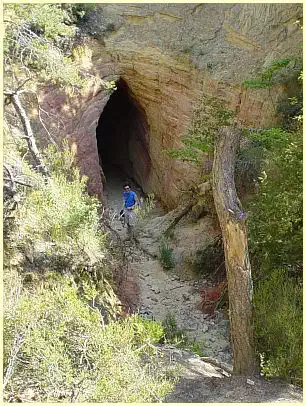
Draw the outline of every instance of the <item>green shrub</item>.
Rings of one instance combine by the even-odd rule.
[[[143,343],[149,340],[150,343],[155,344],[160,343],[164,335],[164,329],[162,323],[157,321],[150,320],[142,317],[138,315],[133,315],[129,317],[129,324],[134,322],[133,326],[137,342]]]
[[[272,87],[274,83],[279,83],[280,80],[279,73],[283,68],[287,67],[292,60],[292,58],[285,58],[283,59],[275,60],[266,68],[262,71],[258,79],[250,80],[244,80],[243,85],[247,88],[268,88]],[[284,76],[287,77],[286,73]]]
[[[173,251],[169,246],[167,241],[164,237],[161,241],[160,247],[159,250],[159,260],[161,264],[164,269],[170,269],[174,268],[175,264],[173,256]]]
[[[216,98],[203,94],[200,99],[197,107],[195,108],[192,122],[182,140],[184,147],[180,148],[166,149],[165,153],[172,158],[195,163],[198,165],[203,165],[203,160],[207,160],[207,154],[212,155],[214,148],[214,140],[216,132],[220,127],[230,125],[234,112],[226,108],[225,104]]]
[[[10,70],[15,71],[19,69],[19,75],[23,77],[21,66],[27,68],[34,75],[39,74],[40,80],[59,84],[63,86],[74,86],[81,87],[85,86],[86,82],[80,74],[80,68],[71,57],[72,46],[76,32],[76,26],[72,24],[69,14],[57,4],[42,4],[44,5],[31,4],[23,5],[11,4],[6,6],[4,10],[6,21],[11,22],[6,24],[5,48],[5,53],[9,62],[6,66],[6,82],[11,85],[12,78]],[[65,50],[64,43],[68,43],[69,53]]]
[[[168,313],[162,323],[162,326],[164,331],[164,335],[162,340],[165,344],[169,344],[173,345],[178,348],[191,352],[200,356],[204,356],[204,350],[203,350],[206,346],[206,344],[189,339],[187,335],[185,330],[181,329],[177,326],[177,324],[174,314]]]
[[[301,130],[290,132],[275,128],[254,135],[264,148],[264,153],[256,196],[249,200],[247,208],[250,212],[249,225],[249,246],[253,268],[257,274],[265,274],[267,270],[279,267],[288,267],[292,273],[301,273],[302,263],[302,206],[303,200],[302,185],[303,147]]]
[[[86,178],[80,176],[79,170],[72,165],[74,159],[67,148],[62,152],[52,152],[50,147],[47,153],[47,161],[52,173],[51,178],[38,189],[30,190],[23,204],[18,213],[17,221],[18,227],[18,234],[17,245],[19,249],[27,253],[27,256],[32,258],[32,262],[40,263],[42,259],[44,264],[53,267],[72,270],[81,268],[86,265],[90,267],[99,264],[105,256],[105,235],[100,231],[99,216],[99,203],[97,199],[88,196],[86,192]]]
[[[151,213],[155,206],[154,194],[148,194],[143,204],[139,207],[139,206],[135,208],[136,216],[135,229],[135,233],[139,232],[142,227],[150,220]]]
[[[175,316],[169,313],[168,313],[165,318],[162,324],[164,329],[164,339],[166,343],[168,343],[176,345],[180,347],[184,347],[188,344],[188,340],[186,334],[183,330],[178,328],[176,321]]]
[[[282,125],[288,130],[295,130],[299,124],[299,122],[296,118],[302,114],[303,106],[303,100],[302,83],[298,83],[300,89],[297,92],[295,96],[287,98],[280,102],[277,107],[277,111],[280,115],[282,121]]]
[[[78,288],[71,277],[59,276],[52,279],[52,283],[40,282],[35,289],[24,290],[18,304],[12,312],[5,312],[5,335],[4,358],[5,376],[9,377],[6,388],[6,396],[13,394],[15,398],[27,399],[27,389],[33,389],[31,399],[47,402],[61,401],[70,402],[76,395],[79,402],[151,402],[164,397],[172,389],[172,383],[166,376],[165,371],[157,370],[154,363],[154,356],[148,353],[147,346],[148,340],[158,340],[161,333],[161,326],[153,327],[153,323],[144,322],[139,317],[131,317],[105,325],[99,309],[86,303],[88,298],[91,304],[96,291],[89,288],[83,298],[78,294]],[[150,369],[140,359],[144,353],[150,361]],[[14,365],[10,373],[9,366],[12,361]],[[14,350],[18,356],[13,359]]]
[[[262,370],[265,375],[270,376],[280,376],[299,384],[302,382],[303,370],[303,358],[302,354],[303,348],[302,325],[303,312],[302,311],[302,284],[289,278],[285,269],[274,270],[262,281],[257,282],[255,286],[254,305],[255,303],[255,334],[257,342],[257,349],[262,355],[263,361]]]
[[[198,342],[193,342],[195,343],[191,344],[190,349],[193,353],[200,356],[200,357],[205,356],[205,352],[203,350],[203,345],[202,345]]]
[[[301,384],[302,370],[302,291],[300,281],[302,274],[302,217],[303,198],[302,193],[302,136],[301,129],[291,132],[276,128],[259,132],[250,135],[261,149],[260,176],[257,183],[257,193],[248,200],[247,207],[250,213],[249,222],[249,250],[254,278],[255,292],[255,331],[258,351],[262,358],[262,371],[268,376],[281,376],[296,383]]]

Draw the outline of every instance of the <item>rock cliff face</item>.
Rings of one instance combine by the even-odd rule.
[[[41,96],[44,110],[59,117],[61,122],[60,133],[68,137],[77,144],[79,166],[89,178],[89,191],[101,197],[103,193],[99,164],[98,151],[104,160],[113,160],[138,181],[145,192],[154,192],[169,209],[175,207],[181,192],[199,180],[200,169],[193,165],[171,159],[163,151],[167,149],[181,146],[181,138],[190,124],[193,112],[201,95],[214,96],[235,112],[240,127],[268,127],[277,123],[275,105],[287,90],[285,85],[276,86],[270,91],[263,89],[244,89],[241,83],[276,59],[301,54],[302,35],[296,21],[301,19],[302,7],[297,4],[98,4],[83,26],[89,36],[87,43],[87,54],[82,56],[84,69],[94,75],[107,79],[111,78],[120,79],[117,92],[125,99],[114,101],[115,95],[93,87],[88,89],[86,94],[76,97],[61,96],[55,89],[45,91]],[[105,107],[109,99],[108,114]]]

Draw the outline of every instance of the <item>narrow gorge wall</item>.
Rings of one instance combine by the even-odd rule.
[[[237,113],[238,124],[242,127],[269,127],[277,123],[276,104],[287,90],[285,85],[275,86],[272,90],[243,88],[242,81],[251,78],[274,59],[301,54],[302,35],[295,20],[301,20],[302,6],[296,4],[98,4],[89,16],[82,29],[87,32],[86,53],[78,57],[86,71],[97,77],[118,80],[118,97],[93,83],[83,94],[69,97],[50,87],[40,95],[42,106],[51,115],[45,118],[46,122],[53,125],[55,136],[61,137],[66,136],[77,145],[78,162],[83,173],[89,177],[89,191],[102,197],[103,189],[100,172],[98,151],[104,160],[118,160],[128,174],[136,179],[146,192],[154,192],[169,209],[175,207],[181,192],[199,180],[201,170],[193,165],[168,158],[164,151],[168,148],[181,146],[181,138],[190,124],[193,112],[201,96],[214,96]],[[109,100],[114,106],[103,127],[103,111]],[[112,128],[111,120],[116,121],[116,126]],[[55,116],[58,124],[54,125]]]

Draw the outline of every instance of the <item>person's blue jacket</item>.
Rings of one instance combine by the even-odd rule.
[[[136,193],[132,191],[127,191],[129,192],[123,192],[124,203],[124,207],[127,208],[133,207],[137,202],[136,199]]]

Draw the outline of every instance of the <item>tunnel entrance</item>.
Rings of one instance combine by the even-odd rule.
[[[148,126],[145,112],[134,98],[125,81],[120,79],[116,85],[117,89],[111,96],[100,117],[96,131],[97,143],[100,162],[105,178],[103,182],[107,194],[108,200],[113,187],[119,188],[121,194],[122,188],[122,183],[128,181],[133,181],[143,189],[150,172],[151,164],[149,152],[149,137]]]

